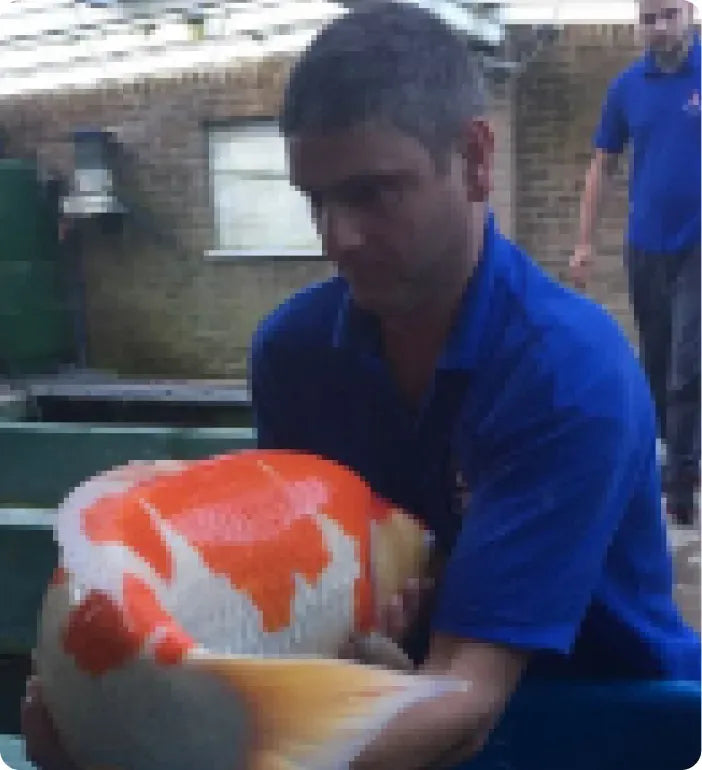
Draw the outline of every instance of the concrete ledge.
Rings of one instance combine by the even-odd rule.
[[[196,459],[253,447],[255,443],[255,431],[250,428],[184,428],[64,423],[0,422],[0,504],[17,508],[50,508],[56,506],[70,490],[95,473],[134,460],[173,459]]]
[[[274,262],[329,262],[328,258],[323,252],[306,249],[279,249],[275,250],[245,249],[213,249],[205,251],[204,260],[209,263],[228,264]]]
[[[22,393],[11,391],[5,391],[0,388],[0,422],[22,420],[26,417],[27,411],[27,401],[26,396]]]
[[[37,617],[46,586],[58,561],[58,548],[54,539],[53,520],[55,508],[71,489],[98,472],[132,460],[167,459],[195,459],[255,447],[255,432],[248,428],[186,428],[22,422],[0,423],[0,585],[3,597],[0,603],[0,654],[20,655],[29,653],[35,642]]]
[[[7,528],[32,529],[45,529],[51,531],[54,523],[56,513],[55,509],[13,508],[4,508],[0,507],[0,530]]]

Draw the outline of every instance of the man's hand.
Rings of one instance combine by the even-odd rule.
[[[387,606],[379,608],[377,617],[378,631],[367,635],[353,635],[340,652],[340,657],[354,660],[371,665],[379,665],[398,670],[412,670],[415,666],[401,648],[404,640],[409,632],[426,611],[433,595],[435,582],[432,578],[409,579],[400,592],[392,596]]]
[[[67,754],[61,743],[50,715],[43,701],[40,683],[36,677],[32,677],[28,682],[25,697],[22,702],[21,711],[22,731],[26,740],[26,750],[28,759],[36,765],[41,770],[80,770]]]
[[[383,770],[387,768],[402,768],[406,770],[423,770],[427,768],[449,768],[473,758],[482,748],[518,683],[529,659],[528,652],[486,642],[459,639],[436,633],[432,640],[429,656],[420,672],[434,676],[444,675],[467,682],[468,686],[464,692],[451,693],[418,703],[397,715],[351,765],[352,770]]]
[[[380,631],[398,644],[402,643],[413,626],[426,611],[431,601],[435,587],[435,581],[431,578],[413,578],[408,581],[400,592],[392,597],[387,606],[380,608],[378,620]]]
[[[459,639],[436,633],[432,638],[428,658],[418,672],[434,676],[446,676],[465,681],[469,686],[465,692],[452,693],[419,703],[398,715],[351,765],[352,770],[378,770],[389,767],[400,767],[412,770],[429,767],[447,768],[469,760],[480,750],[518,683],[529,657],[526,652],[484,642]],[[410,580],[379,614],[379,629],[387,637],[373,636],[352,640],[342,655],[364,662],[399,669],[407,669],[393,650],[399,651],[393,644],[379,644],[377,639],[392,639],[399,644],[413,625],[433,604],[435,579]]]
[[[571,279],[576,287],[582,290],[586,288],[588,282],[590,277],[592,265],[592,248],[590,244],[579,244],[575,249],[570,261],[570,273]]]

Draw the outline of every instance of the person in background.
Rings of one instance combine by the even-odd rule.
[[[625,258],[633,309],[638,326],[641,355],[656,404],[660,433],[667,447],[665,487],[669,513],[679,524],[692,524],[695,518],[695,490],[699,482],[700,446],[700,172],[701,162],[700,41],[694,27],[694,7],[684,0],[640,0],[640,22],[645,43],[645,54],[610,83],[594,139],[595,153],[588,172],[581,204],[579,239],[571,261],[572,277],[580,287],[586,287],[592,263],[593,242],[603,199],[624,148],[631,145],[629,190],[630,210]]]
[[[411,585],[384,610],[384,627],[406,647],[420,672],[447,673],[471,683],[465,692],[428,700],[399,714],[352,764],[352,770],[420,769],[455,766],[478,755],[522,680],[699,679],[700,639],[682,620],[672,598],[672,571],[661,507],[660,474],[656,457],[655,411],[645,376],[623,331],[599,305],[552,280],[531,258],[501,234],[489,204],[493,145],[481,75],[467,38],[415,4],[382,2],[348,13],[326,25],[294,65],[285,92],[281,123],[289,154],[291,182],[307,196],[327,256],[338,268],[338,275],[295,294],[262,322],[253,339],[250,365],[255,423],[260,447],[312,452],[346,465],[365,478],[376,493],[422,518],[435,536],[438,566],[433,590]],[[24,715],[29,749],[48,769],[61,754],[41,703],[40,682],[33,681]]]

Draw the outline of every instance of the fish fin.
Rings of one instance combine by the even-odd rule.
[[[305,770],[299,764],[291,762],[276,752],[266,751],[262,751],[256,753],[252,760],[248,770]]]
[[[342,770],[367,746],[393,716],[416,702],[445,693],[465,689],[467,685],[454,679],[405,673],[344,660],[316,658],[258,658],[217,656],[204,653],[188,658],[184,665],[203,669],[223,680],[242,698],[252,719],[252,743],[249,754],[251,770]]]

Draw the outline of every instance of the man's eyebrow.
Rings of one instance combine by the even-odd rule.
[[[317,187],[300,184],[293,185],[305,195],[314,196],[318,196],[327,193],[336,193],[362,186],[373,185],[396,184],[403,181],[408,180],[414,176],[410,171],[399,169],[394,170],[367,172],[351,175],[336,183],[325,187]]]
[[[645,10],[641,9],[640,13],[640,17],[646,21],[653,22],[659,17],[664,19],[669,16],[673,16],[678,14],[680,10],[677,6],[672,5],[670,6],[664,6],[657,11],[653,10]]]

